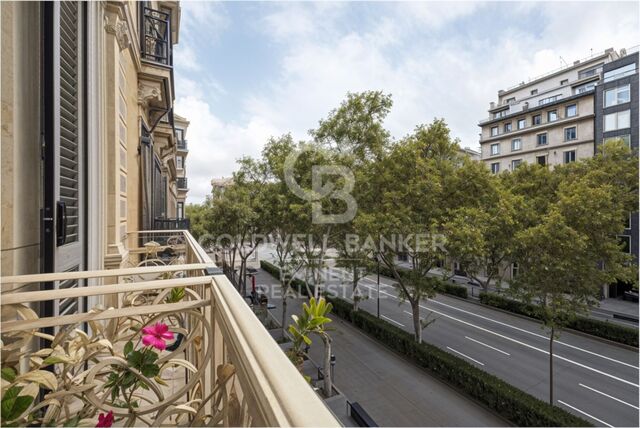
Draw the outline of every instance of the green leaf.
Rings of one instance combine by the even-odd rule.
[[[124,350],[124,355],[127,356],[133,351],[133,345],[132,341],[128,341],[125,345]]]
[[[8,367],[5,367],[1,369],[1,378],[9,382],[13,382],[15,380],[16,374],[16,373],[12,368]]]
[[[34,399],[32,396],[17,396],[23,388],[18,386],[13,386],[6,391],[1,404],[1,415],[3,422],[11,421],[17,418],[30,406]]]
[[[152,377],[157,376],[160,370],[158,366],[154,364],[147,364],[142,367],[141,372],[144,376],[148,377]]]
[[[131,367],[139,369],[142,366],[144,357],[143,356],[142,352],[138,350],[132,352],[127,355],[127,361]]]

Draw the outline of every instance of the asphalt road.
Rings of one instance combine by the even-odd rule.
[[[466,360],[545,401],[549,399],[549,336],[538,323],[455,298],[440,295],[421,304],[422,318],[431,312],[436,321],[423,331],[423,339]],[[638,385],[639,367],[638,352],[567,332],[562,332],[560,338],[554,342],[554,399],[556,404],[600,426],[638,426],[639,410]],[[408,331],[413,333],[410,304],[401,302],[390,278],[381,277],[380,296],[380,317]],[[361,302],[360,307],[374,314],[377,312],[376,276],[369,276],[360,282],[363,292],[372,296]],[[341,269],[331,268],[328,284],[339,288],[345,297],[349,295],[350,285],[340,286],[345,274]]]

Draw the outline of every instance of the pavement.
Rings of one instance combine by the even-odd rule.
[[[517,387],[545,401],[549,401],[549,337],[540,323],[473,303],[443,295],[439,295],[420,304],[423,318],[429,313],[437,320],[423,331],[423,340],[460,357]],[[639,366],[638,351],[603,342],[598,339],[563,331],[558,339],[554,341],[554,404],[574,413],[599,426],[638,426],[639,410]],[[410,306],[399,299],[392,279],[381,277],[380,297],[380,317],[412,333]],[[377,289],[375,276],[369,276],[360,282],[360,289],[371,297],[360,303],[361,309],[377,314]],[[350,284],[343,284],[345,273],[340,269],[328,268],[326,286],[343,297],[350,298]]]
[[[507,422],[444,383],[430,376],[429,374],[338,318],[333,318],[331,335],[333,354],[337,357],[334,376],[336,387],[341,390],[350,401],[359,403],[379,426],[508,426]],[[257,283],[272,289],[281,289],[275,278],[261,270],[257,276]],[[316,337],[310,351],[311,358],[316,361],[322,361],[324,349],[321,341]],[[290,314],[299,312],[304,299],[289,299],[287,320],[291,319]],[[282,305],[277,297],[269,300],[277,307],[272,310],[274,316],[279,320],[281,316]],[[271,294],[279,297],[280,292]]]

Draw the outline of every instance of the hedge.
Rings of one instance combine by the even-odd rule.
[[[442,280],[441,280],[438,287],[438,292],[455,296],[463,298],[468,298],[468,292],[467,287],[455,284]],[[385,276],[390,278],[394,278],[394,274],[388,267],[384,266],[380,266],[380,275]],[[402,276],[409,270],[405,268],[398,267],[397,270],[399,275]]]
[[[592,426],[590,423],[558,407],[552,406],[459,358],[430,344],[415,342],[413,335],[389,323],[361,310],[353,311],[349,302],[339,298],[327,297],[333,305],[333,312],[397,352],[403,355],[422,368],[473,398],[517,426]]]
[[[634,347],[638,347],[638,330],[608,322],[582,316],[578,316],[569,322],[566,327],[578,331]],[[541,311],[537,306],[521,302],[501,296],[494,293],[480,292],[480,302],[484,304],[537,319],[542,319]]]
[[[465,361],[430,344],[415,342],[413,335],[389,323],[361,310],[353,311],[351,303],[338,297],[326,297],[333,305],[333,313],[352,324],[395,351],[403,355],[411,361],[447,383],[460,390],[517,426],[592,426],[590,423],[558,407],[554,407],[543,401],[538,399]],[[279,274],[278,267],[267,262],[261,262],[262,267],[277,278]]]

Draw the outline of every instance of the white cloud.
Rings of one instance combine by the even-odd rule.
[[[210,103],[226,89],[216,81],[177,79],[176,112],[191,120],[188,138],[193,142],[187,164],[191,190],[190,201],[200,201],[208,193],[210,178],[230,174],[235,168],[234,160],[243,154],[257,155],[269,136],[292,132],[296,139],[306,138],[308,130],[340,103],[347,91],[380,90],[393,94],[394,106],[386,124],[397,139],[411,132],[415,125],[429,122],[435,117],[444,117],[464,146],[477,147],[479,129],[476,124],[487,115],[488,103],[497,99],[497,91],[561,66],[560,56],[568,63],[609,47],[618,49],[636,44],[639,39],[637,3],[608,3],[592,2],[578,6],[571,3],[534,3],[485,4],[457,3],[395,3],[368,10],[359,25],[351,25],[350,5],[339,3],[284,3],[256,21],[263,35],[275,45],[279,53],[278,72],[266,77],[259,91],[249,94],[240,94],[242,110],[232,122],[221,121],[211,110]],[[501,13],[505,26],[496,28]]]

